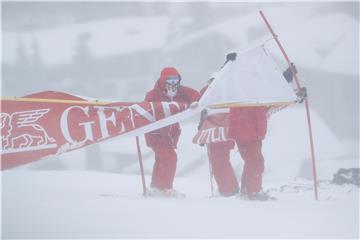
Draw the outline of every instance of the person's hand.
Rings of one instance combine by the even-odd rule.
[[[300,88],[296,94],[297,96],[296,102],[298,103],[302,103],[305,99],[307,96],[307,91],[306,87],[301,87],[303,88]]]
[[[291,83],[293,79],[293,74],[290,67],[288,67],[283,73],[284,78],[286,79],[288,83]],[[295,63],[291,63],[292,68],[294,69],[296,75],[298,73],[296,68],[294,64]]]

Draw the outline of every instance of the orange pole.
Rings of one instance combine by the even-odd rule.
[[[142,181],[143,189],[143,196],[147,196],[147,193],[145,180],[143,164],[142,156],[141,151],[140,145],[139,138],[140,137],[136,136],[136,140],[137,150],[139,161],[141,177]]]
[[[308,130],[310,142],[311,155],[312,163],[312,167],[313,179],[314,189],[315,199],[318,200],[317,176],[316,167],[315,156],[315,152],[314,148],[312,131],[310,115],[308,98],[306,96],[305,100],[306,114],[307,116]],[[292,65],[290,60],[278,38],[278,37],[273,30],[262,11],[259,11],[260,14],[266,25],[268,29],[271,33],[280,49],[288,64],[295,80],[296,85],[298,90],[301,88],[300,83],[297,76],[294,68]]]

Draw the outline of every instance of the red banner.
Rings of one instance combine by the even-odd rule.
[[[201,125],[201,127],[196,135],[194,136],[193,141],[194,144],[204,144],[211,143],[228,141],[229,140],[228,135],[228,131],[229,113],[218,113],[207,116],[204,121]]]
[[[129,103],[124,102],[104,103],[94,101],[90,101],[64,93],[48,91],[26,96],[22,98],[4,99],[1,100],[1,113],[0,117],[1,135],[1,170],[18,166],[27,163],[52,155],[59,154],[83,147],[87,145],[102,141],[134,130],[159,120],[170,116],[185,110],[189,106],[185,103],[171,102],[151,102]]]

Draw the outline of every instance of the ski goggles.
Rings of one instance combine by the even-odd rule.
[[[166,82],[166,88],[169,90],[178,90],[180,86],[180,80],[179,76],[175,75],[173,76],[171,76],[167,77]]]

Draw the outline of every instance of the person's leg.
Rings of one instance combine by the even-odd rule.
[[[218,186],[218,190],[221,195],[226,196],[230,196],[238,193],[239,189],[238,183],[234,172],[230,162],[230,151],[233,147],[233,142],[220,142],[218,143],[213,143],[207,144],[208,156],[210,161],[212,165],[212,169],[215,180]]]
[[[261,141],[237,141],[238,148],[241,156],[244,161],[244,166],[243,171],[242,182],[241,186],[243,187],[242,192],[246,192],[249,195],[259,192],[262,188],[262,175],[264,171],[264,159],[261,151],[262,143]]]
[[[154,148],[155,156],[155,161],[153,169],[151,186],[160,189],[171,189],[173,188],[173,184],[174,178],[176,171],[177,159],[177,155],[174,148],[166,148],[156,147],[158,148]]]

